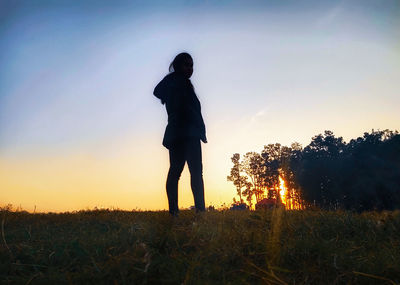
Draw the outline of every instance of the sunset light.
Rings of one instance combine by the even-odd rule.
[[[285,181],[283,180],[282,176],[279,176],[279,193],[281,201],[285,206],[286,207],[287,207],[286,198],[287,193],[287,189],[285,185]]]

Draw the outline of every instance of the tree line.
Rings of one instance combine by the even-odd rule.
[[[233,165],[227,180],[233,182],[236,189],[239,200],[234,199],[234,203],[246,203],[249,207],[265,198],[275,199],[279,204],[283,198],[286,203],[286,208],[297,208],[307,206],[314,206],[324,209],[342,209],[359,211],[372,210],[391,210],[400,208],[400,136],[398,132],[389,130],[379,131],[373,131],[346,143],[342,137],[337,137],[330,131],[326,131],[313,137],[310,144],[303,148],[299,143],[294,143],[289,147],[278,143],[265,145],[261,152],[248,152],[242,157],[236,152],[231,158]],[[286,190],[283,197],[279,194],[280,178],[285,181]]]

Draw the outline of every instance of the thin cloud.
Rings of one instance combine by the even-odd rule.
[[[344,9],[344,0],[337,5],[331,9],[325,14],[316,21],[316,26],[319,27],[327,26],[333,23],[343,11]]]

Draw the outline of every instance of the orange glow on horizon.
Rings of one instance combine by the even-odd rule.
[[[145,137],[140,140],[128,136],[113,139],[109,142],[105,141],[90,149],[79,146],[73,149],[53,151],[48,153],[40,152],[36,155],[31,152],[19,157],[0,157],[0,207],[4,207],[8,204],[12,204],[14,209],[18,208],[30,212],[57,212],[74,211],[97,208],[112,208],[124,210],[168,210],[168,204],[165,186],[165,181],[169,166],[167,150],[161,146],[159,140]],[[207,144],[203,146],[204,163],[204,175],[206,207],[211,205],[217,208],[224,204],[229,204],[232,192],[229,183],[225,181],[225,169],[229,168],[229,160],[222,157],[223,153],[219,155],[219,150],[209,149]],[[186,164],[179,183],[178,199],[180,208],[185,209],[194,205],[193,196],[190,186],[190,175]]]

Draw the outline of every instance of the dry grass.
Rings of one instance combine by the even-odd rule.
[[[198,215],[190,211],[182,211],[178,219],[170,218],[167,212],[134,212],[99,210],[57,214],[32,214],[4,209],[0,212],[2,221],[2,240],[0,250],[0,282],[6,284],[99,284],[256,284],[398,284],[400,280],[400,212],[367,213],[357,214],[346,212],[306,211],[285,211],[280,209],[262,212],[236,211],[213,211]]]

